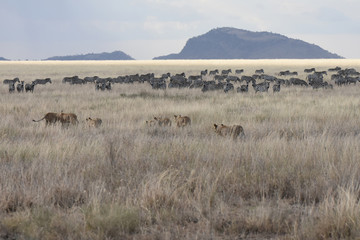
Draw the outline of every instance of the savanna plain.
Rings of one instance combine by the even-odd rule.
[[[8,93],[8,85],[0,85],[0,239],[265,239],[360,239],[360,84],[336,87],[328,74],[324,79],[334,85],[333,89],[314,89],[298,86],[282,87],[280,93],[255,93],[250,85],[248,93],[215,91],[202,93],[200,89],[177,89],[153,90],[148,83],[112,84],[112,91],[96,91],[93,84],[71,85],[62,83],[62,78],[76,75],[82,78],[87,76],[114,77],[135,74],[154,73],[156,77],[168,72],[172,74],[184,72],[187,76],[200,74],[200,70],[244,69],[243,75],[252,75],[256,69],[264,68],[265,73],[272,75],[285,70],[298,71],[300,78],[305,79],[304,69],[314,67],[319,71],[335,67],[360,69],[360,60],[236,60],[226,61],[122,61],[86,62],[0,62],[0,80],[18,77],[25,82],[50,77],[53,84],[36,85],[33,93]],[[32,122],[48,113],[61,111],[75,113],[80,121],[78,125],[64,128],[59,125],[45,127],[45,122]],[[191,125],[183,128],[158,126],[148,127],[144,122],[158,116],[172,118],[179,114],[191,117]],[[213,123],[229,125],[239,124],[244,128],[245,138],[235,140],[215,135]],[[103,124],[98,128],[88,128],[85,121],[86,117],[101,118]]]

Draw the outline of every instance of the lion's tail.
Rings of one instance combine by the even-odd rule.
[[[35,119],[31,120],[34,122],[38,122],[42,121],[45,117],[45,116],[39,120],[33,120]]]

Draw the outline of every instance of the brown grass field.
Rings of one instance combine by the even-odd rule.
[[[343,68],[352,67],[360,71],[360,60],[206,60],[200,61],[115,61],[93,62],[0,62],[0,80],[17,77],[27,82],[40,78],[51,77],[53,84],[35,86],[34,93],[8,93],[8,86],[0,84],[0,239],[246,239],[360,239],[360,84],[341,87],[334,86],[333,90],[315,90],[303,87],[283,87],[279,93],[254,93],[252,86],[247,94],[232,92],[226,94],[222,91],[201,93],[200,89],[180,89],[152,90],[149,84],[114,84],[111,92],[96,91],[93,84],[78,86],[61,83],[62,77],[77,75],[82,78],[87,76],[114,77],[121,75],[152,72],[158,75],[169,72],[174,73],[198,74],[205,69],[245,69],[244,75],[252,75],[256,69],[262,68],[271,75],[284,70],[298,71],[301,78],[305,79],[304,68],[315,67],[318,71],[338,66]],[[32,119],[40,119],[48,112],[63,111],[77,114],[80,124],[63,129],[60,125],[45,127],[45,122],[34,123]],[[173,118],[174,113],[191,117],[191,126],[177,128],[173,123],[171,127],[147,127],[145,121],[157,116]],[[215,135],[213,123],[231,125],[239,124],[244,128],[245,138],[236,140]],[[103,119],[100,128],[87,128],[85,119],[89,117]]]

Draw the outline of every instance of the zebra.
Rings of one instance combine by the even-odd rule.
[[[208,72],[207,68],[206,70],[201,71],[201,75],[206,76]]]
[[[253,82],[254,84],[255,80],[253,77],[249,76],[242,76],[241,79],[241,81],[246,81],[247,85],[248,84],[251,82]]]
[[[50,78],[46,78],[44,79],[36,79],[34,82],[33,80],[34,84],[45,84],[49,82],[51,84],[52,83]]]
[[[13,78],[15,79],[10,80],[12,79],[5,79],[3,82],[3,84],[15,84],[16,82],[20,82],[19,78]]]
[[[15,90],[15,84],[14,83],[10,83],[9,86],[9,93],[13,93]]]
[[[280,84],[274,84],[272,88],[273,88],[273,93],[278,92],[280,92]]]
[[[16,88],[18,92],[23,92],[24,90],[24,81],[21,81],[21,83],[17,84]]]
[[[237,92],[240,93],[246,92],[247,94],[248,90],[248,84],[244,85],[241,85],[241,86],[237,88]]]
[[[316,68],[310,68],[308,69],[304,69],[304,72],[309,73],[317,71],[314,69]]]
[[[219,70],[217,69],[211,71],[210,70],[209,75],[215,75],[219,73]]]
[[[266,82],[258,83],[260,84],[253,83],[253,85],[252,85],[255,91],[255,93],[260,92],[268,92],[268,91],[270,84],[271,83],[264,81]]]
[[[149,83],[150,83],[150,84],[152,87],[152,89],[166,89],[167,85],[166,84],[166,80],[163,78],[152,78]]]
[[[306,83],[307,82],[298,78],[290,78],[289,83],[290,81],[290,84],[295,85],[306,86],[307,88],[308,84]]]
[[[26,85],[25,83],[25,91],[28,92],[28,91],[33,92],[35,84],[34,83],[33,81],[31,84],[27,83]]]
[[[328,71],[340,71],[341,69],[342,68],[338,66],[334,68],[329,68]]]
[[[231,83],[229,82],[225,84],[224,88],[224,92],[227,93],[229,91],[234,89],[234,85]]]
[[[222,70],[221,75],[229,75],[227,74],[232,73],[232,70],[230,69],[226,70]]]

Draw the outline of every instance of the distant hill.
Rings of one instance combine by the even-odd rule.
[[[311,44],[304,41],[290,38],[279,34],[268,32],[255,32],[233,28],[224,27],[211,30],[207,33],[196,37],[190,38],[180,53],[157,57],[153,59],[292,59],[290,58],[299,59],[330,58],[342,58],[341,56],[329,52],[314,44]]]
[[[135,60],[130,56],[121,51],[116,51],[109,53],[105,52],[101,53],[92,53],[79,55],[61,56],[56,56],[45,59],[46,60]]]
[[[0,61],[8,61],[10,60],[3,57],[0,57]]]

